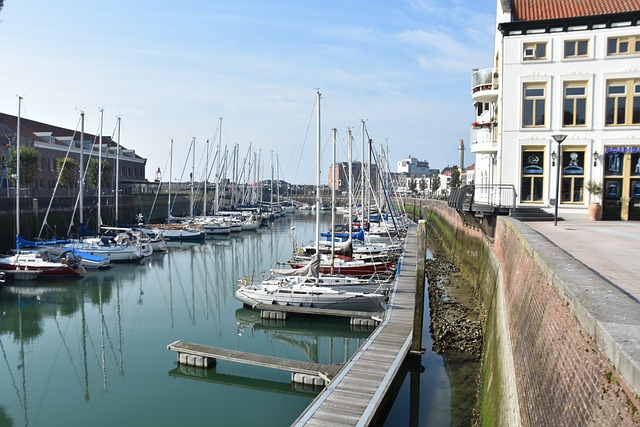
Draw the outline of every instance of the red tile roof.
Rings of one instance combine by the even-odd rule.
[[[601,15],[629,12],[640,11],[640,0],[512,0],[511,4],[514,21],[529,21],[555,19]]]

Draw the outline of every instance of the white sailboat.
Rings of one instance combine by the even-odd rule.
[[[19,102],[16,131],[16,208],[16,217],[15,221],[16,229],[16,253],[5,257],[0,258],[0,270],[11,271],[32,271],[34,278],[73,277],[78,277],[83,275],[87,272],[80,262],[80,258],[71,250],[58,249],[54,248],[44,248],[34,251],[23,252],[19,247],[18,241],[20,237],[20,136],[21,132],[20,119],[22,97],[19,97]],[[22,272],[20,275],[14,274],[14,278],[24,277],[30,279],[32,275],[26,276]]]
[[[387,299],[386,295],[374,292],[356,292],[319,286],[318,268],[320,227],[319,222],[320,186],[321,175],[320,162],[320,131],[321,127],[320,110],[321,94],[317,91],[317,155],[316,212],[316,256],[304,266],[302,271],[295,273],[285,273],[286,276],[298,276],[298,279],[275,279],[258,283],[250,283],[246,278],[242,280],[235,294],[236,298],[245,304],[254,307],[260,304],[293,305],[322,308],[379,312],[384,310],[384,304]]]
[[[129,229],[111,229],[116,232],[109,235],[102,235],[98,234],[91,236],[82,237],[78,240],[74,240],[64,245],[65,247],[80,251],[94,256],[107,258],[111,262],[134,262],[152,254],[153,250],[148,242],[138,241]],[[103,226],[101,214],[102,172],[98,173],[98,192],[97,221],[98,229],[102,233]],[[100,129],[98,147],[98,167],[101,172],[102,166],[102,149],[103,119],[104,111],[101,107]],[[116,179],[116,220],[117,222],[118,201],[117,197],[118,189],[118,179]],[[120,118],[118,118],[118,130],[120,126]],[[117,150],[119,153],[119,140]]]

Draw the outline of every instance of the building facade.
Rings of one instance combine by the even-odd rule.
[[[108,136],[102,136],[102,154],[99,156],[100,140],[99,136],[85,133],[81,142],[81,132],[62,128],[26,119],[20,118],[20,146],[34,147],[40,155],[37,177],[33,183],[21,183],[21,194],[27,196],[44,197],[51,196],[58,180],[57,161],[66,157],[72,158],[80,164],[80,154],[83,153],[83,165],[88,165],[89,159],[101,157],[103,162],[108,162],[111,166],[110,180],[103,182],[103,194],[111,194],[115,188],[115,176],[116,165],[119,164],[119,189],[125,194],[130,192],[132,185],[146,182],[145,171],[146,159],[139,156],[134,151],[120,146]],[[3,171],[6,171],[6,162],[15,146],[17,129],[17,117],[0,112],[0,139],[3,143],[0,147]],[[4,174],[0,188],[0,197],[15,194],[15,183]],[[60,189],[77,194],[79,187],[79,181],[65,188]],[[85,189],[90,193],[96,189],[88,189],[86,178],[84,181]],[[59,195],[67,195],[63,192]]]
[[[551,211],[557,207],[560,216],[566,218],[588,218],[588,204],[593,201],[602,202],[604,220],[640,220],[640,0],[620,1],[573,0],[555,1],[498,0],[493,67],[475,70],[472,77],[472,97],[477,116],[471,130],[471,151],[475,156],[475,183],[480,184],[511,184],[515,188],[518,206],[535,206]],[[601,198],[587,192],[587,181],[601,182],[605,190]]]
[[[397,163],[397,171],[399,174],[416,175],[428,175],[430,172],[429,166],[429,162],[425,160],[419,160],[410,156],[409,156],[404,160],[402,160]]]

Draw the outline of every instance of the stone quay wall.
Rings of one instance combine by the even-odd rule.
[[[638,304],[602,278],[520,221],[507,217],[498,218],[493,240],[482,236],[478,229],[464,224],[457,212],[440,201],[420,200],[431,216],[427,218],[428,228],[430,222],[445,223],[449,229],[445,236],[454,252],[463,253],[460,245],[468,245],[470,240],[482,243],[485,249],[475,256],[476,279],[486,310],[484,330],[481,418],[482,425],[568,426],[579,425],[636,426],[640,424],[640,373],[638,347],[640,319]],[[463,262],[475,262],[463,257],[456,257]]]

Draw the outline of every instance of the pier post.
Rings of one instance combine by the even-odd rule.
[[[410,352],[414,354],[421,354],[425,352],[421,345],[422,337],[424,304],[425,292],[426,245],[426,220],[421,220],[418,222],[417,235],[416,274],[415,304],[414,308],[413,331]]]

